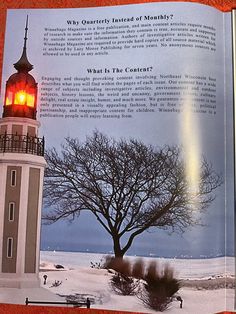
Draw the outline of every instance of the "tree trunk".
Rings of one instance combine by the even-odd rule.
[[[118,235],[113,235],[112,240],[113,238],[113,245],[114,253],[115,257],[119,258],[123,258],[123,257],[125,253],[125,252],[121,247],[120,243],[120,239]]]

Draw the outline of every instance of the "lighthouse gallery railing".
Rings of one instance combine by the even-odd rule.
[[[0,135],[0,153],[23,153],[36,155],[40,156],[44,156],[44,148],[45,144],[44,137],[43,138],[39,138],[35,136],[24,135],[12,134],[6,134],[6,133]]]

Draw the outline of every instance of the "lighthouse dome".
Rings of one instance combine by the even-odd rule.
[[[12,74],[9,78],[6,83],[6,92],[5,97],[3,117],[24,117],[34,119],[36,119],[36,112],[37,84],[33,76],[26,72],[19,72]]]
[[[26,72],[19,72],[12,74],[7,81],[7,86],[13,85],[17,85],[15,84],[22,86],[22,87],[27,85],[30,86],[35,87],[37,84],[33,76],[30,74]]]
[[[24,43],[22,54],[20,58],[14,65],[17,72],[10,76],[6,83],[6,88],[4,104],[3,113],[3,117],[21,117],[25,118],[36,119],[36,115],[37,93],[37,84],[33,76],[29,72],[33,69],[33,65],[28,61],[26,50],[26,46],[28,25],[28,18],[27,16],[25,32]]]

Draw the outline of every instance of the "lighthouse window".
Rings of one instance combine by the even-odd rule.
[[[10,202],[9,205],[9,221],[14,221],[15,206],[15,203],[14,202]]]
[[[12,104],[13,100],[13,92],[12,91],[8,91],[7,93],[6,100],[6,104],[5,102],[6,106],[7,106]]]
[[[15,95],[14,100],[14,104],[23,105],[25,105],[27,100],[27,95],[25,91],[23,90],[18,91],[17,93],[15,93],[14,97]]]
[[[8,258],[12,258],[13,248],[13,238],[9,237],[8,239],[7,237],[7,256]]]
[[[11,186],[16,186],[16,170],[12,170],[11,173]]]
[[[21,105],[26,105],[30,107],[34,107],[35,98],[34,94],[31,93],[26,91],[27,90],[21,90],[14,94],[14,104]],[[6,102],[6,103],[10,103],[10,99],[9,101],[7,97]]]
[[[27,97],[27,106],[32,107],[34,107],[34,101],[35,99],[33,94],[28,94]]]

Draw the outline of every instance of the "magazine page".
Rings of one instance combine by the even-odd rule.
[[[45,159],[47,163],[44,178],[44,198],[42,214],[40,269],[39,275],[43,292],[60,296],[60,300],[67,300],[85,303],[89,300],[91,308],[154,313],[168,309],[168,313],[199,313],[212,313],[225,310],[225,289],[227,284],[227,310],[234,309],[234,263],[232,238],[226,243],[226,213],[232,218],[233,200],[226,201],[226,190],[233,191],[233,182],[227,178],[233,170],[231,157],[226,160],[226,149],[233,148],[226,137],[233,132],[230,110],[226,112],[225,93],[232,92],[225,88],[225,39],[229,45],[231,39],[224,36],[225,19],[229,20],[227,30],[230,34],[230,15],[204,5],[189,3],[147,3],[112,7],[73,9],[12,9],[7,12],[2,83],[3,120],[10,119],[13,130],[20,130],[11,118],[18,113],[11,108],[14,97],[9,86],[14,83],[21,93],[21,85],[16,85],[11,74],[16,73],[31,75],[37,83],[37,115],[32,118],[40,122],[39,135],[45,138]],[[29,104],[28,113],[34,112],[35,95],[24,100],[18,93],[18,110],[25,101]],[[7,249],[8,258],[14,258],[9,249],[15,243],[13,236],[8,236]],[[29,193],[34,191],[34,181],[29,180]],[[25,248],[25,260],[30,260],[30,252]],[[5,252],[4,239],[0,247],[0,252]],[[229,108],[232,108],[232,97],[228,95]],[[30,232],[27,228],[26,237],[30,244]],[[6,275],[2,270],[0,284]],[[35,151],[30,145],[26,153]],[[37,296],[27,293],[32,300]],[[17,304],[17,298],[8,301]],[[4,139],[4,126],[0,131]],[[30,168],[33,178],[37,174]],[[34,258],[37,267],[37,251]],[[227,262],[227,275],[224,269]],[[0,226],[4,230],[4,221]]]

